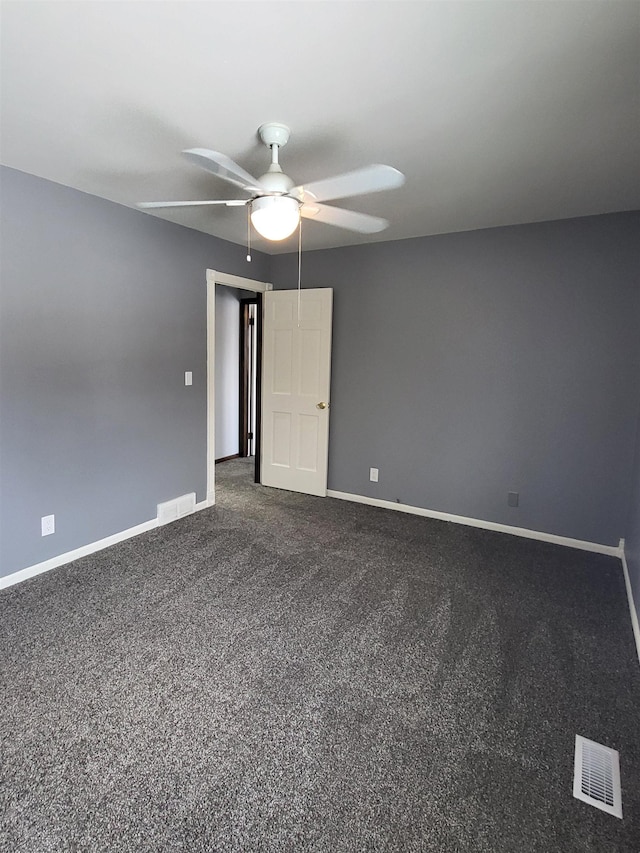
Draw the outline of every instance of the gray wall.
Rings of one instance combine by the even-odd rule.
[[[246,249],[20,172],[2,168],[2,284],[0,330],[0,577],[156,517],[156,504],[194,490],[201,501],[206,492],[206,267],[247,276]],[[268,281],[268,258],[255,251],[250,276]],[[41,538],[40,517],[54,513],[57,533]],[[193,387],[184,387],[185,370],[193,371]]]
[[[638,406],[640,359],[638,261],[640,213],[628,213],[486,230],[307,253],[303,256],[302,277],[304,287],[334,287],[334,329],[329,469],[329,488],[615,546],[625,534],[632,485],[631,470]],[[271,274],[275,287],[292,287],[295,280],[295,255],[272,257]],[[520,492],[520,507],[507,507],[507,491]],[[369,483],[369,466],[380,468],[380,483]]]
[[[625,553],[636,610],[640,622],[640,418],[639,416],[635,452],[635,459],[633,467],[633,485],[631,501],[625,540]]]

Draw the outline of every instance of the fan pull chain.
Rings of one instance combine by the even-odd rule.
[[[251,222],[250,218],[251,210],[251,206],[250,202],[247,206],[247,254],[246,258],[247,262],[251,262]]]
[[[301,292],[301,237],[302,217],[299,217],[299,224],[298,257],[298,283],[297,306],[297,323],[299,329],[300,327],[300,314]]]

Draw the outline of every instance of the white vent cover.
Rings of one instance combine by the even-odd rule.
[[[621,819],[622,817],[621,788],[620,784],[619,755],[617,751],[580,736],[576,734],[573,796]]]
[[[157,505],[157,517],[159,526],[176,520],[194,512],[195,510],[196,497],[195,493],[190,493]]]

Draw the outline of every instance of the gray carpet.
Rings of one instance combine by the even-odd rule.
[[[337,851],[471,851],[505,853],[640,851],[640,670],[634,646],[619,560],[369,507],[255,487],[245,461],[220,464],[217,506],[1,592],[0,850],[5,851]],[[576,732],[620,750],[624,816],[622,822],[572,798],[573,749]]]

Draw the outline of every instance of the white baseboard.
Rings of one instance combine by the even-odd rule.
[[[158,519],[155,518],[68,552],[61,554],[43,562],[36,564],[0,578],[0,589],[8,587],[83,557],[104,549],[120,542],[134,537],[159,526]],[[206,500],[195,504],[195,512],[206,508],[211,504]]]
[[[327,490],[327,496],[342,500],[365,504],[435,519],[551,543],[602,554],[619,557],[622,563],[631,618],[638,656],[640,662],[640,627],[633,597],[624,550],[624,540],[620,540],[619,546],[610,546],[487,521],[455,515],[379,499],[332,490]],[[102,539],[0,578],[0,590],[116,544],[158,527],[158,518],[150,520]],[[210,498],[195,504],[195,512],[200,511],[213,505],[215,498],[213,493]]]
[[[632,587],[631,586],[630,579],[624,546],[624,540],[621,540],[621,546],[622,552],[621,557],[628,602],[638,658],[640,663],[640,625],[638,619],[638,612],[635,605]]]
[[[590,542],[508,525],[436,511],[410,505],[332,490],[327,490],[327,496],[343,500],[355,502],[454,523],[541,541],[587,551],[603,554],[620,558],[622,554],[621,546],[611,546]]]

